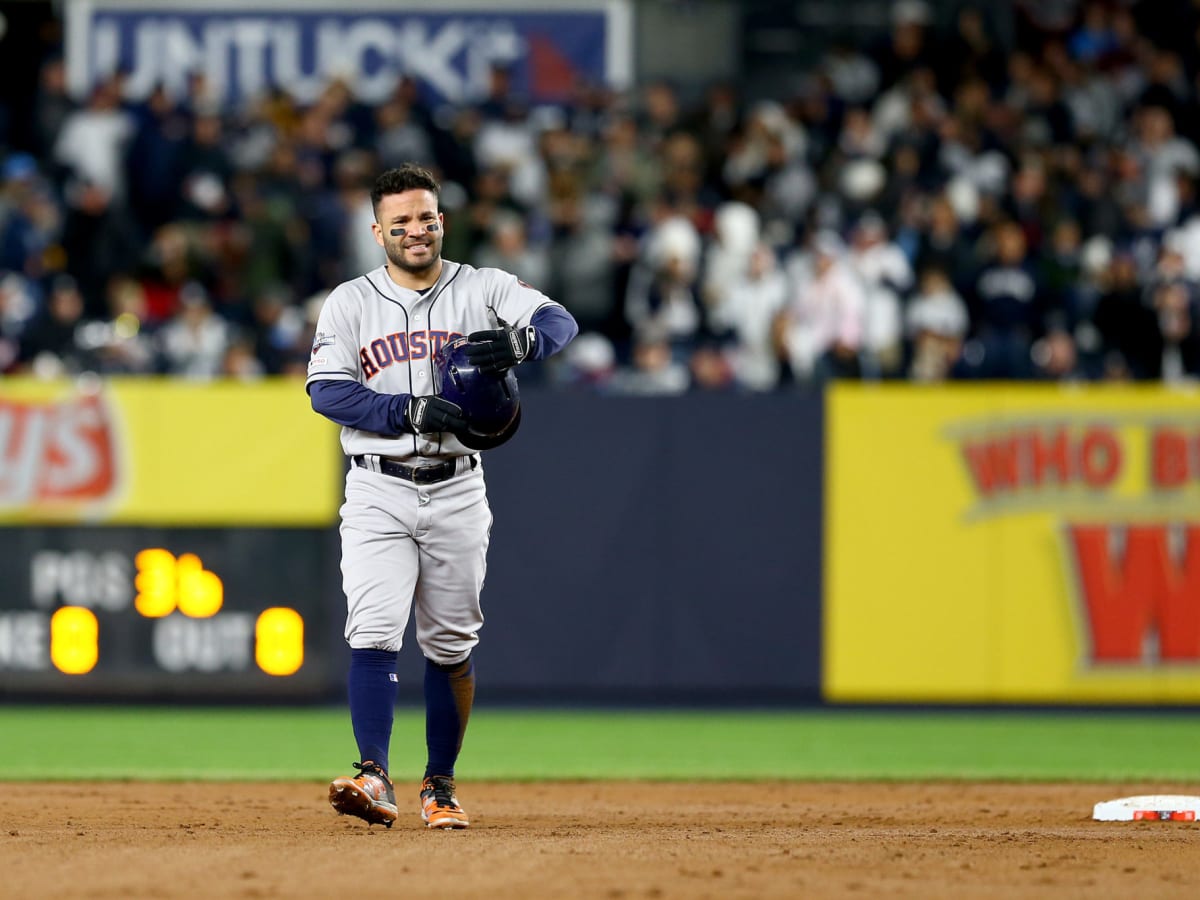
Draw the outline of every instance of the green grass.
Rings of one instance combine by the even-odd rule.
[[[477,709],[458,769],[473,780],[600,779],[742,779],[831,780],[988,779],[1038,781],[1200,780],[1200,717],[1184,713],[892,712],[849,710],[782,712],[649,711],[624,713]],[[345,709],[120,708],[64,706],[0,708],[0,781],[52,772],[59,779],[325,779],[345,771],[357,757]],[[422,714],[406,708],[397,712],[391,760],[392,771],[419,772],[424,762]]]

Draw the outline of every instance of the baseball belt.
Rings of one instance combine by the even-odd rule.
[[[458,459],[452,459],[440,464],[415,466],[380,457],[378,471],[383,474],[416,484],[429,485],[447,480],[456,474]],[[353,464],[361,468],[372,469],[363,455],[352,456]],[[470,455],[470,469],[476,468],[478,461],[476,456]]]

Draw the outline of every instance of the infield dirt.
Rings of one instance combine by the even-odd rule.
[[[1092,805],[1099,800],[1148,793],[1200,794],[1200,785],[1133,784],[623,783],[488,784],[460,781],[459,797],[473,819],[467,832],[430,832],[417,813],[416,788],[401,792],[401,818],[391,830],[336,815],[327,804],[325,783],[55,783],[51,773],[44,782],[0,784],[0,898],[246,897],[667,898],[901,897],[950,898],[1196,897],[1200,889],[1200,824],[1176,822],[1100,823],[1091,820]]]

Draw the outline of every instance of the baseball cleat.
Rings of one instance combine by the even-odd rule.
[[[422,818],[429,828],[469,828],[468,817],[458,802],[455,795],[455,785],[451,777],[443,776],[431,776],[424,779],[420,793],[422,812]]]
[[[365,820],[370,824],[382,824],[390,829],[398,814],[393,785],[386,773],[372,761],[352,764],[361,771],[358,775],[340,777],[331,782],[329,790],[329,803],[341,815],[352,815]]]

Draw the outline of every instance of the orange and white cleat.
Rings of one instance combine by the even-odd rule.
[[[340,777],[331,782],[329,790],[329,803],[341,815],[352,815],[365,820],[370,824],[382,824],[389,829],[398,817],[393,784],[385,771],[372,761],[352,764],[361,771],[358,775]]]
[[[424,779],[420,792],[422,818],[429,828],[469,828],[469,821],[465,812],[459,804],[455,795],[455,784],[451,777],[434,775]]]

